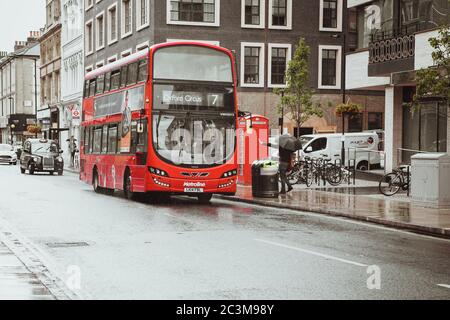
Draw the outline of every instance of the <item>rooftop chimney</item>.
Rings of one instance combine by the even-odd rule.
[[[30,31],[28,35],[27,42],[29,44],[38,42],[38,41],[41,36],[41,32],[39,31]]]
[[[14,51],[16,52],[17,51],[26,47],[27,46],[27,42],[25,41],[15,41]]]

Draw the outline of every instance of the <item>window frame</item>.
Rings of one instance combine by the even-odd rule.
[[[340,90],[342,86],[342,46],[326,45],[319,45],[318,60],[318,88],[323,89]],[[336,86],[322,85],[322,64],[323,50],[337,50],[336,59]]]
[[[136,0],[136,31],[140,31],[150,26],[150,1],[148,0],[144,0],[146,1],[147,9],[147,22],[143,24],[141,24],[142,15],[141,14],[142,10],[141,5],[141,0]]]
[[[85,42],[85,55],[86,57],[89,56],[95,52],[94,30],[94,24],[93,19],[91,19],[85,22],[85,30],[84,34]],[[86,30],[88,30],[88,26],[90,26],[90,33]],[[90,44],[91,48],[91,50],[88,50]],[[90,40],[89,37],[89,33],[90,35]]]
[[[265,27],[266,13],[266,1],[264,0],[257,0],[259,1],[260,11],[260,23],[257,25],[250,24],[246,24],[245,17],[246,19],[245,9],[246,5],[245,4],[246,0],[241,0],[241,28],[258,29],[264,29]]]
[[[286,0],[286,4],[287,12],[286,17],[287,21],[286,26],[283,26],[273,25],[273,19],[272,21],[273,13],[273,1],[275,0],[269,0],[269,29],[280,30],[292,30],[292,13],[293,9],[292,0]]]
[[[272,49],[277,48],[287,49],[286,56],[286,70],[287,70],[289,63],[292,59],[292,46],[291,44],[287,44],[269,43],[268,48],[268,87],[271,88],[286,88],[287,84],[288,83],[282,84],[273,84],[272,81]]]
[[[105,17],[105,13],[106,12],[102,11],[96,15],[95,20],[95,51],[99,51],[105,48],[106,43],[105,30],[106,30],[105,25],[106,21]],[[99,35],[100,33],[99,22],[99,18],[101,17],[102,19],[102,40],[102,44],[99,43],[100,39]]]
[[[335,28],[323,27],[324,21],[324,0],[320,0],[319,22],[319,31],[328,32],[342,32],[343,28],[343,9],[344,11],[343,4],[343,0],[337,0],[337,27]]]
[[[166,24],[169,25],[182,25],[199,26],[220,27],[220,16],[221,18],[220,9],[220,0],[215,0],[215,21],[214,23],[208,22],[204,22],[182,21],[172,21],[171,18],[171,0],[166,0]]]
[[[116,1],[114,4],[110,5],[107,9],[107,22],[108,26],[107,31],[107,41],[108,45],[111,45],[117,42],[119,37],[119,29],[118,6]],[[113,40],[111,37],[112,30],[111,17],[111,9],[115,9],[115,37]]]
[[[121,39],[123,39],[133,34],[133,21],[134,17],[133,0],[128,0],[130,4],[130,31],[128,32],[125,31],[125,24],[124,3],[127,1],[125,0],[121,0],[121,12],[120,17],[121,15],[120,31],[121,35]]]
[[[265,43],[247,42],[241,42],[241,63],[240,82],[240,86],[244,88],[264,88],[265,84]],[[245,83],[245,47],[256,47],[260,48],[259,71],[259,82],[254,84]]]

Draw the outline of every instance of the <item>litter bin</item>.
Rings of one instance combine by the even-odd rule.
[[[274,198],[278,197],[279,193],[279,185],[278,162],[274,161],[266,160],[256,161],[252,164],[252,193],[254,197]]]

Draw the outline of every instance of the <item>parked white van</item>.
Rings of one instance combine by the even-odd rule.
[[[363,132],[359,133],[346,133],[345,135],[346,165],[353,165],[353,161],[356,157],[356,167],[360,170],[368,170],[370,161],[370,168],[375,168],[380,167],[380,155],[378,151],[379,138],[377,132]],[[302,157],[319,158],[326,158],[331,159],[331,161],[341,160],[342,134],[314,134],[300,137],[303,149],[301,153]]]

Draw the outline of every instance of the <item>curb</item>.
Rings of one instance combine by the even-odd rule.
[[[398,221],[385,220],[380,218],[361,216],[349,214],[342,212],[319,208],[308,208],[297,205],[292,205],[276,203],[268,203],[262,200],[252,200],[229,196],[219,195],[214,196],[219,199],[263,206],[282,209],[288,209],[298,211],[303,211],[324,214],[336,217],[342,217],[360,221],[382,225],[394,228],[407,230],[412,232],[441,238],[450,239],[450,229],[445,229],[412,224]]]

